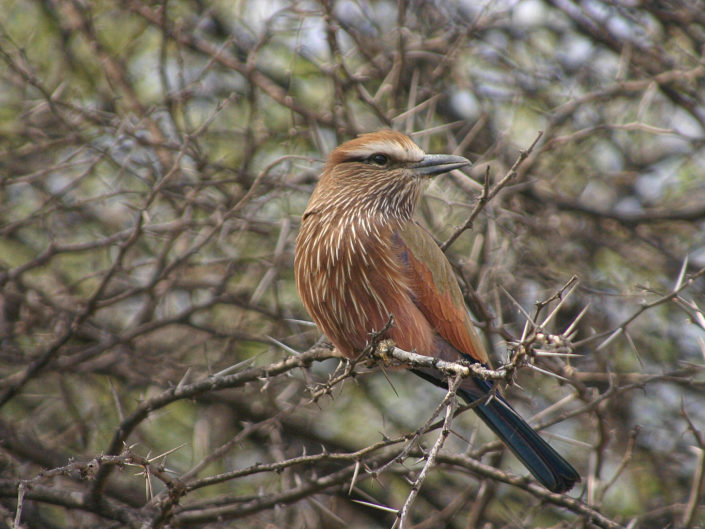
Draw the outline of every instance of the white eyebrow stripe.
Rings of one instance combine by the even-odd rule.
[[[384,153],[397,160],[401,161],[412,162],[421,161],[424,156],[424,152],[414,144],[403,146],[395,142],[383,141],[373,141],[351,150],[347,150],[346,154],[350,157],[358,158],[366,158],[376,153]]]

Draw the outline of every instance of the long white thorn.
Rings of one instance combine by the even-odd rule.
[[[679,291],[682,286],[689,259],[687,254],[684,260],[678,277],[674,286],[674,291]]]
[[[623,327],[622,329],[621,327],[617,329],[600,344],[596,349],[597,352],[605,347],[615,339],[623,332]]]
[[[547,370],[541,368],[533,364],[527,363],[528,367],[542,373],[553,377],[563,381],[570,382],[570,380],[562,376]]]

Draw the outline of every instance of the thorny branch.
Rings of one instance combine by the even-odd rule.
[[[527,25],[523,4],[458,8],[453,2],[334,2],[282,3],[269,12],[265,3],[247,0],[232,10],[222,3],[65,1],[15,3],[0,15],[0,295],[0,523],[12,527],[130,527],[216,527],[307,526],[387,529],[403,517],[429,526],[699,527],[703,525],[705,370],[703,154],[705,17],[700,3],[597,2],[588,9],[571,1],[542,3],[542,16]],[[483,183],[451,175],[420,200],[419,219],[443,244],[496,367],[437,361],[394,347],[379,329],[358,361],[342,361],[311,323],[297,299],[291,267],[297,225],[327,152],[343,139],[384,126],[407,132],[428,152],[453,152],[473,159]],[[556,496],[514,472],[500,444],[449,396],[390,366],[435,368],[452,382],[467,375],[491,380],[583,474],[585,488]]]
[[[447,394],[441,405],[446,407],[446,413],[442,428],[436,440],[431,448],[425,458],[425,463],[416,480],[412,483],[410,492],[402,507],[398,513],[399,529],[405,529],[409,521],[412,506],[418,495],[422,486],[430,471],[434,466],[439,453],[450,432],[455,409],[457,403],[456,396],[456,392],[462,379],[460,376],[457,376],[448,384],[449,388]]]
[[[462,233],[472,228],[473,224],[488,202],[490,201],[517,176],[520,165],[531,155],[544,133],[540,130],[532,143],[527,150],[521,150],[513,165],[500,180],[491,187],[488,187],[489,179],[485,176],[485,184],[482,192],[478,198],[476,204],[468,217],[462,225],[456,228],[450,237],[440,245],[441,249],[445,251],[451,246]]]

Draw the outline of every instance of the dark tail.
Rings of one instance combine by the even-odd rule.
[[[580,482],[580,477],[576,470],[528,425],[500,395],[496,394],[488,403],[477,404],[474,411],[526,467],[537,480],[550,491],[559,493],[570,490],[576,482]],[[465,379],[457,393],[469,404],[486,401],[490,385],[486,381],[478,379]],[[428,371],[414,370],[414,373],[437,385],[445,386]]]
[[[480,404],[473,409],[487,425],[506,445],[512,452],[526,467],[539,482],[552,492],[564,492],[570,490],[576,482],[580,482],[580,477],[576,470],[561,456],[506,403],[498,394],[488,404]],[[471,395],[461,389],[459,393],[469,405],[475,400]]]

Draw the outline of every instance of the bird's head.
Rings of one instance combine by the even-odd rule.
[[[376,132],[365,134],[342,144],[332,151],[327,161],[321,178],[311,198],[305,216],[316,211],[344,208],[359,212],[380,214],[388,218],[410,219],[426,180],[431,177],[471,164],[465,157],[440,154],[426,154],[405,134],[387,129]]]

